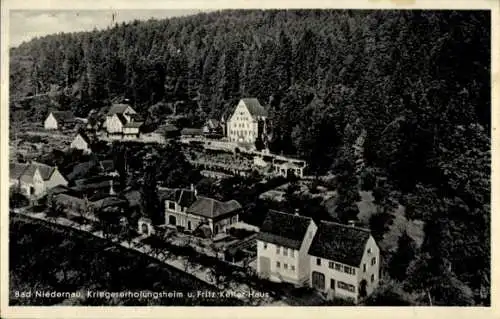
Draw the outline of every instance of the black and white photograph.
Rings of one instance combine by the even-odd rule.
[[[394,307],[492,307],[491,231],[492,69],[492,10],[483,9],[352,9],[348,8],[154,9],[29,9],[9,10],[8,37],[8,92],[8,118],[1,121],[8,126],[8,150],[2,156],[8,205],[2,206],[2,215],[8,215],[5,240],[8,253],[8,306],[146,307],[151,306]]]

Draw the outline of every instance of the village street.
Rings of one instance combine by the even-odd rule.
[[[118,242],[117,238],[112,238],[112,242],[126,248],[135,250],[154,258],[168,265],[190,274],[211,285],[215,285],[210,269],[201,265],[190,261],[187,264],[186,257],[174,255],[170,253],[162,256],[166,258],[159,258],[162,254],[157,255],[153,254],[150,246],[141,242],[144,237],[140,236],[133,239],[129,242],[126,241]],[[246,284],[227,277],[225,284],[224,293],[228,296],[234,297],[243,300],[251,305],[268,306],[287,306],[287,304],[281,300],[277,300],[264,291],[260,291],[250,287]],[[40,219],[49,222],[63,226],[72,228],[87,232],[97,237],[104,238],[102,231],[91,231],[91,225],[82,225],[66,218],[60,217],[56,219],[47,219],[44,213],[27,213],[20,209],[11,212],[32,218]]]

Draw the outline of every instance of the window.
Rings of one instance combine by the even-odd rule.
[[[294,251],[292,248],[291,250],[291,257],[295,257],[294,255]]]
[[[175,202],[169,202],[168,205],[169,210],[175,210]]]
[[[276,262],[276,267],[279,268],[280,268],[280,262],[278,262],[280,261]]]
[[[373,257],[371,261],[371,264],[372,266],[376,264],[376,257]]]
[[[375,279],[375,275],[373,273],[371,276],[371,282],[373,283]]]
[[[366,264],[363,264],[363,272],[366,272]]]
[[[334,267],[335,263],[330,261],[329,263],[329,267],[330,269],[334,269]]]
[[[294,272],[295,270],[295,266],[293,265],[291,265],[291,271]]]
[[[284,269],[287,270],[288,268],[288,264],[285,263],[284,265]]]
[[[367,248],[369,249],[367,250],[368,254],[371,254],[371,248]]]
[[[346,290],[351,292],[355,292],[355,286],[339,281],[338,280],[337,286],[338,288]]]
[[[335,290],[335,281],[336,280],[332,279],[330,281],[330,288],[333,290]]]
[[[340,271],[341,271],[341,265],[337,263],[335,263],[335,270]]]
[[[283,248],[283,254],[284,256],[288,256],[288,248]]]
[[[266,249],[267,249],[267,243],[264,242],[263,244],[263,248]]]
[[[347,266],[343,266],[345,267],[343,268],[344,272],[348,274],[355,275],[355,268]]]
[[[279,256],[280,252],[280,246],[277,245],[276,248],[276,254],[278,254]]]
[[[316,260],[316,265],[320,266],[321,264],[321,260],[322,259],[318,258]]]

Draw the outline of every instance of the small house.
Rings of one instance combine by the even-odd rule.
[[[78,133],[77,134],[73,140],[70,145],[70,149],[75,149],[82,150],[84,154],[88,154],[92,153],[91,147],[92,143],[91,139],[90,138],[87,134],[82,131]]]
[[[73,126],[76,122],[75,117],[71,111],[51,111],[48,115],[44,122],[44,128],[47,130],[56,130],[66,128]]]
[[[380,261],[380,251],[374,239],[369,230],[349,225],[344,225],[332,222],[322,221],[319,226],[309,250],[310,260],[310,283],[312,287],[324,293],[328,299],[339,298],[349,299],[356,302],[372,293],[379,283]]]
[[[27,164],[17,163],[10,163],[9,167],[10,183],[10,187],[16,187],[25,195],[32,198],[39,198],[46,194],[47,190],[59,185],[67,186],[68,182],[64,176],[59,171],[57,167],[53,167],[42,163],[32,162]]]
[[[239,219],[239,214],[242,208],[241,204],[234,200],[230,200],[225,202],[219,201],[215,199],[204,197],[200,197],[186,210],[186,219],[189,225],[191,224],[192,229],[204,228],[203,232],[210,237],[215,237],[218,235],[225,234],[228,229],[234,224],[238,223]]]

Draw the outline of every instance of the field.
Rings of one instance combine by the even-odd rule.
[[[195,277],[173,268],[145,255],[124,248],[82,232],[18,216],[12,216],[10,223],[10,273],[10,305],[75,305],[90,306],[123,305],[133,306],[148,305],[180,306],[197,305],[211,306],[222,305],[226,306],[242,304],[239,300],[230,298],[218,298],[196,297],[197,292],[218,292],[218,289],[199,280]],[[174,297],[144,298],[112,296],[104,297],[88,297],[87,292],[112,292],[175,293]],[[71,296],[49,297],[34,297],[35,291],[47,292],[76,293]],[[32,292],[31,298],[23,298],[20,293]],[[194,292],[195,298],[187,297],[190,292]]]

